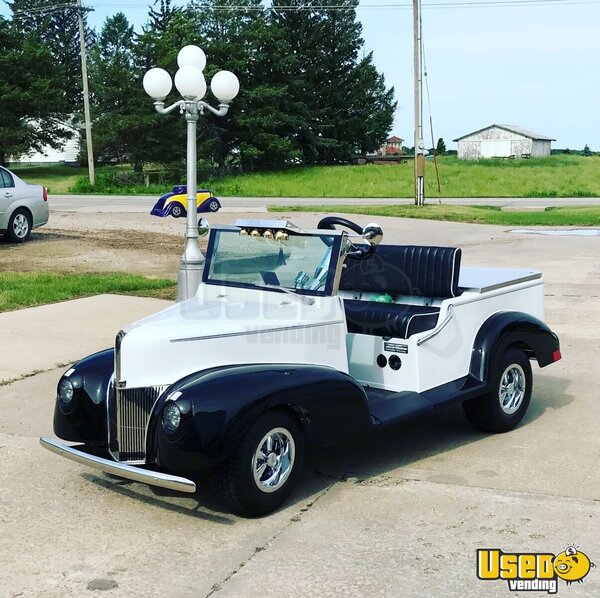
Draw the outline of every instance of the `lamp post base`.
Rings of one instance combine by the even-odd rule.
[[[178,272],[177,294],[176,301],[179,302],[194,297],[202,278],[205,261],[203,257],[201,260],[187,261],[181,260]]]

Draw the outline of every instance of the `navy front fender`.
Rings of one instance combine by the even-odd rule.
[[[259,364],[216,368],[188,376],[171,387],[155,405],[148,434],[148,455],[156,451],[154,458],[159,465],[175,471],[191,471],[207,467],[227,457],[236,447],[253,421],[263,413],[272,409],[285,409],[294,413],[303,427],[308,442],[314,444],[333,444],[367,430],[369,421],[366,395],[359,383],[347,374],[325,366],[279,364]],[[173,435],[167,434],[160,423],[163,405],[175,393],[182,393],[175,398],[183,414],[181,428]]]
[[[72,403],[65,412],[56,400],[53,426],[55,435],[64,440],[103,446],[107,446],[106,432],[107,426],[107,415],[106,400],[109,386],[114,370],[114,349],[107,349],[80,360],[70,368],[70,379],[74,387],[74,395]]]

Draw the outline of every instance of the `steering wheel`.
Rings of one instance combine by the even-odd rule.
[[[333,230],[337,230],[336,225],[345,227],[358,234],[361,235],[363,234],[363,228],[357,224],[345,218],[340,217],[336,216],[329,216],[320,220],[317,226],[318,229]]]
[[[337,230],[336,225],[344,227],[362,236],[363,232],[363,228],[356,223],[345,218],[334,216],[329,216],[320,220],[317,226],[318,229],[333,230]],[[345,251],[346,258],[362,259],[368,256],[372,253],[373,249],[371,245],[366,246],[358,245],[351,243],[352,251]],[[328,245],[327,241],[323,239]]]

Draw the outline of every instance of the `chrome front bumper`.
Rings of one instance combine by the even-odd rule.
[[[197,485],[189,479],[144,469],[91,455],[75,448],[61,443],[53,439],[42,437],[39,442],[43,447],[64,457],[85,465],[95,468],[107,473],[143,483],[188,493],[194,493]]]

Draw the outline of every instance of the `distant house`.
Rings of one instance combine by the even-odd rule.
[[[56,150],[48,146],[44,147],[41,152],[33,152],[29,154],[23,155],[11,161],[23,164],[54,164],[59,163],[74,164],[78,163],[80,147],[81,135],[78,129],[71,124],[64,123],[63,128],[73,134],[66,140],[61,148]]]
[[[518,126],[494,124],[453,140],[458,143],[458,158],[465,160],[475,160],[489,158],[521,158],[549,156],[551,152],[551,143],[554,139],[522,128]]]
[[[402,153],[402,146],[404,140],[396,136],[392,136],[387,139],[385,143],[381,146],[377,152],[378,155],[385,156],[391,156],[398,155]]]

